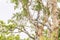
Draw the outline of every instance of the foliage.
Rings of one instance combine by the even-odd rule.
[[[0,32],[2,32],[2,33],[0,33],[0,40],[21,40],[21,39],[19,35],[13,35],[15,29],[18,29],[19,32],[18,33],[20,33],[23,32],[28,35],[28,38],[24,39],[24,40],[35,40],[36,33],[35,33],[37,29],[37,36],[39,37],[39,40],[54,40],[54,38],[56,34],[55,31],[53,30],[53,28],[50,29],[51,23],[49,24],[49,22],[48,22],[49,21],[49,18],[51,16],[50,14],[52,13],[50,12],[49,8],[43,5],[43,4],[41,0],[39,1],[39,0],[36,0],[31,2],[29,0],[11,0],[11,2],[15,4],[14,8],[16,10],[16,8],[18,8],[20,2],[22,4],[22,8],[21,9],[23,10],[21,12],[18,12],[13,14],[12,18],[8,20],[8,23],[7,24],[4,21],[0,20]],[[30,9],[32,10],[33,9],[34,12],[37,11],[37,16],[34,16],[35,13],[33,13],[33,15],[31,15]],[[38,36],[38,32],[40,32],[40,30],[42,31],[43,34],[43,36]],[[50,31],[53,30],[50,34],[51,35],[51,38],[47,37],[50,36],[48,35],[48,30]],[[43,29],[45,26],[47,27],[47,30],[45,30]],[[60,30],[59,30],[59,36],[58,37],[59,37],[59,40],[60,40]],[[8,35],[8,34],[12,34],[6,37],[6,35]],[[35,3],[34,6],[32,7],[33,3]],[[29,8],[31,5],[32,9],[30,8],[29,10]],[[60,13],[58,15],[60,19]],[[34,19],[34,17],[36,17],[37,20]],[[48,20],[45,23],[44,20]],[[47,14],[48,18],[47,17],[45,17]],[[42,28],[41,25],[44,27]],[[29,31],[28,29],[30,29],[30,32]],[[41,16],[41,14],[44,14]],[[48,23],[46,26],[46,23]],[[42,13],[40,11],[42,11]],[[40,17],[42,17],[42,19]],[[42,20],[42,22],[40,22]],[[30,5],[29,5],[30,2]],[[40,24],[42,24],[40,25]],[[30,32],[32,32],[30,33]],[[58,0],[59,1],[59,0]],[[51,18],[52,19],[52,18]],[[43,20],[42,19],[43,19]],[[32,24],[32,25],[31,25]],[[32,27],[33,26],[33,27]],[[48,27],[47,27],[48,26]],[[31,29],[30,28],[31,28]],[[39,29],[40,29],[40,30]],[[42,30],[41,30],[42,29]],[[4,34],[4,35],[3,35]],[[23,35],[23,34],[22,35]]]
[[[7,37],[5,35],[1,34],[0,35],[0,40],[20,40],[20,36],[19,35],[13,36],[15,35],[11,35]]]
[[[11,0],[11,2],[15,4],[14,9],[16,9],[17,8],[19,3],[18,0]]]
[[[50,11],[48,7],[44,7],[43,10],[44,8],[44,13],[48,15],[49,16],[50,15]]]
[[[60,2],[60,0],[57,1]]]
[[[2,34],[0,34],[0,40],[6,40],[6,37]]]
[[[25,7],[28,3],[28,0],[22,0],[23,7],[24,5]]]
[[[59,33],[58,36],[59,40],[60,40],[60,28],[58,32]]]
[[[25,8],[23,8],[23,11],[21,13],[22,16],[26,16],[26,18],[29,14]]]
[[[34,10],[39,11],[42,9],[42,6],[40,2],[38,0],[35,6],[34,5]]]

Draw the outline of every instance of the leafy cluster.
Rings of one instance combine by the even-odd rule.
[[[7,37],[5,35],[1,34],[0,35],[0,40],[20,40],[20,36],[19,35],[13,36],[15,35],[11,35]]]
[[[38,0],[35,6],[34,5],[34,10],[39,11],[42,9],[42,5]]]
[[[11,2],[15,4],[14,9],[16,9],[17,8],[19,4],[18,0],[11,0]]]
[[[25,6],[27,5],[29,0],[21,0],[24,7]]]

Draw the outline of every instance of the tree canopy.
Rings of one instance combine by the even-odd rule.
[[[15,13],[14,12],[12,18],[8,20],[8,23],[6,24],[4,21],[0,20],[0,40],[60,40],[60,27],[59,26],[60,26],[60,8],[57,5],[58,2],[60,2],[60,0],[11,0],[11,3],[14,3],[15,5],[14,5],[14,10],[20,9],[20,11]],[[27,34],[28,38],[22,39],[21,38],[19,34],[22,32],[24,33]],[[15,29],[18,29],[18,32],[14,32]],[[18,33],[16,36],[14,33]],[[44,4],[45,1],[46,5]],[[21,5],[20,4],[21,4]],[[21,6],[22,6],[22,7]],[[20,7],[21,7],[21,8]],[[23,34],[22,35],[23,35]]]

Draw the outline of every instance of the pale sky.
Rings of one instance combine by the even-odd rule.
[[[0,0],[0,20],[4,20],[6,23],[8,19],[10,19],[14,11],[14,10],[13,6],[14,8],[13,4],[9,3],[11,2],[7,0]]]

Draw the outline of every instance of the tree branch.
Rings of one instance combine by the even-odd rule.
[[[28,33],[29,32],[25,30],[27,29],[23,28],[24,29],[24,33],[26,33],[30,38],[34,39],[34,37],[33,37]]]

